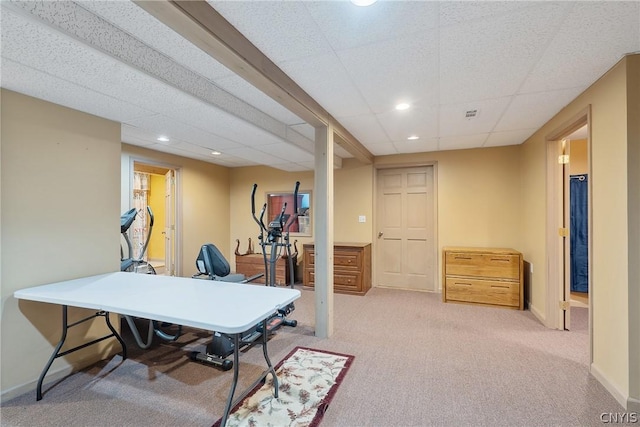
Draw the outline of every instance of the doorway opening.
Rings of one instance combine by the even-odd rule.
[[[158,274],[174,276],[178,274],[179,269],[177,253],[177,245],[179,229],[176,225],[176,183],[179,170],[173,167],[145,161],[133,160],[132,168],[131,206],[137,209],[139,213],[134,223],[130,229],[135,256],[139,256],[138,251],[142,248],[150,227],[150,218],[147,214],[147,206],[151,209],[154,218],[153,227],[145,255],[145,260],[152,265]]]
[[[589,297],[592,293],[591,268],[591,187],[590,172],[591,168],[590,149],[590,110],[588,107],[547,137],[547,242],[548,262],[546,320],[547,326],[562,330],[587,330],[591,338],[592,302]]]

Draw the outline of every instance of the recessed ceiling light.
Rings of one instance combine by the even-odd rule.
[[[221,152],[217,151],[212,151],[211,154],[215,156],[221,155]]]
[[[419,139],[419,136],[413,135],[411,136],[410,136],[406,139],[411,140],[415,140]]]
[[[400,103],[395,106],[396,111],[397,110],[405,110],[410,108],[410,104],[406,103]]]
[[[157,139],[158,141],[163,142],[168,142],[171,140],[166,136],[159,136]]]
[[[364,7],[369,6],[376,2],[378,0],[351,0],[351,3],[357,6],[359,6]]]

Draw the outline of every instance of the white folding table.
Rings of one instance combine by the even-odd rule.
[[[300,297],[300,291],[295,289],[270,287],[177,277],[117,272],[59,282],[15,291],[14,296],[19,299],[58,304],[62,305],[62,336],[40,376],[37,387],[37,400],[42,399],[42,383],[48,370],[55,359],[114,336],[122,346],[122,357],[126,360],[126,345],[109,321],[110,312],[224,333],[234,337],[234,371],[232,384],[221,425],[224,426],[231,408],[270,373],[274,376],[274,392],[277,397],[278,389],[276,374],[267,354],[267,334],[263,333],[263,354],[268,367],[257,381],[234,401],[234,396],[238,378],[240,335],[259,323],[263,324],[263,331],[267,331],[267,320],[275,313]],[[60,350],[66,338],[68,328],[96,317],[104,317],[111,334],[104,336],[61,353]],[[67,306],[98,310],[95,314],[72,324],[67,324]]]

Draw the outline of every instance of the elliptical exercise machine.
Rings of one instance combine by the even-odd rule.
[[[138,213],[137,209],[133,208],[121,215],[121,233],[127,245],[127,258],[124,257],[124,252],[121,245],[121,271],[149,274],[157,274],[154,268],[151,264],[144,260],[144,255],[148,247],[154,224],[154,216],[151,208],[147,205],[147,212],[149,216],[149,227],[147,235],[141,251],[137,258],[133,258],[133,249],[131,241],[128,235],[128,231],[135,220]]]
[[[268,228],[264,223],[264,216],[267,204],[263,205],[259,219],[255,213],[255,195],[258,184],[254,184],[251,197],[252,215],[260,230],[259,240],[263,253],[265,269],[265,286],[276,286],[276,263],[281,258],[284,250],[288,258],[290,274],[290,287],[294,289],[294,267],[289,238],[289,229],[297,217],[297,195],[300,182],[296,182],[294,193],[294,209],[292,215],[285,214],[287,203],[283,205],[281,213],[269,223]],[[229,336],[215,331],[211,342],[207,345],[205,353],[195,351],[191,353],[191,360],[214,366],[226,371],[233,367],[233,361],[225,359],[235,351],[233,341]],[[286,317],[295,309],[295,304],[291,303],[278,311],[267,321],[266,333],[271,334],[283,326],[297,327],[297,321]],[[264,331],[261,323],[244,332],[240,339],[239,344],[242,348],[254,345],[263,335]],[[212,264],[221,263],[225,259],[218,257],[214,257],[219,262],[208,262]],[[200,251],[206,261],[207,252]],[[258,275],[251,278],[252,280],[263,275]],[[267,248],[271,249],[267,256]]]
[[[282,256],[284,251],[288,260],[289,276],[290,280],[289,287],[293,289],[295,280],[294,279],[295,273],[290,241],[289,234],[290,227],[295,221],[298,215],[298,208],[297,201],[300,182],[296,180],[293,196],[293,214],[286,214],[287,203],[285,202],[282,207],[281,213],[269,223],[268,228],[263,221],[265,212],[268,204],[264,203],[260,214],[260,218],[257,218],[255,212],[255,195],[257,188],[257,184],[254,184],[251,198],[253,219],[258,225],[260,229],[260,233],[258,237],[260,246],[261,246],[264,260],[266,284],[268,286],[276,286],[276,270],[277,262]],[[273,320],[274,324],[280,322],[276,327],[280,327],[281,325],[293,327],[297,326],[297,321],[285,318],[295,309],[294,303],[290,303],[285,308],[278,310],[278,315]],[[269,254],[267,254],[267,248],[269,248]]]
[[[149,216],[149,229],[141,251],[137,258],[133,258],[133,246],[127,232],[135,220],[138,213],[137,209],[133,208],[121,215],[121,233],[127,245],[127,258],[124,257],[124,251],[121,245],[121,271],[142,274],[156,274],[155,268],[148,262],[144,260],[144,256],[147,250],[154,225],[154,216],[151,207],[147,205],[147,213]],[[168,328],[174,326],[153,320],[149,320],[149,324],[146,342],[144,342],[132,317],[128,315],[123,315],[128,324],[136,342],[140,348],[145,349],[151,347],[154,334],[166,341],[174,341],[178,339],[182,331],[181,326],[177,326],[177,331],[173,333],[168,332]]]

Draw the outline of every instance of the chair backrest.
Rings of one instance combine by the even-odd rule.
[[[230,274],[230,266],[228,262],[215,245],[211,244],[204,244],[201,248],[196,261],[196,267],[201,274],[205,274],[211,277],[223,277]]]

